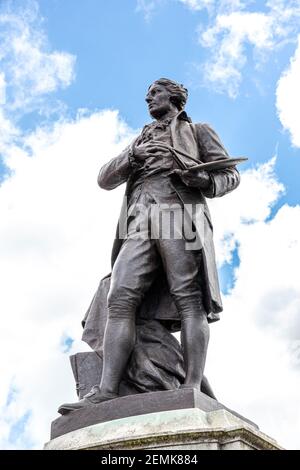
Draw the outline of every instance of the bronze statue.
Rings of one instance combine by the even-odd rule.
[[[102,362],[102,372],[98,374],[100,383],[94,383],[91,391],[83,396],[79,393],[79,402],[61,405],[59,412],[63,414],[109,400],[121,395],[150,391],[180,388],[195,388],[215,398],[207,380],[203,375],[209,338],[209,323],[218,320],[222,307],[213,243],[212,224],[206,198],[220,197],[235,189],[241,180],[235,165],[240,162],[230,158],[215,132],[206,124],[193,124],[184,110],[188,94],[186,88],[171,80],[163,78],[156,81],[149,87],[146,98],[150,114],[155,120],[145,127],[131,145],[101,168],[98,179],[101,188],[111,190],[126,182],[126,193],[112,255],[112,274],[102,280],[85,318],[83,339],[91,345]],[[163,233],[157,211],[169,221],[173,220],[172,234]],[[181,349],[171,332],[181,330]]]

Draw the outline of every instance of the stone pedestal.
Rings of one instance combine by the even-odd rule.
[[[153,413],[110,421],[89,426],[63,435],[52,440],[45,445],[45,450],[138,450],[142,449],[157,450],[273,450],[281,449],[276,442],[253,426],[224,409],[208,412],[195,408]]]
[[[107,402],[70,413],[59,418],[52,423],[51,434],[51,439],[45,446],[45,450],[73,450],[77,449],[110,450],[136,450],[140,449],[173,450],[219,450],[280,449],[279,445],[272,439],[261,432],[255,424],[195,389],[184,389],[171,391],[147,393],[118,398]]]

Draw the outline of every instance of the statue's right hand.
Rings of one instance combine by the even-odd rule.
[[[146,143],[146,144],[135,145],[133,148],[133,155],[134,159],[138,162],[142,162],[146,160],[147,158],[156,156],[159,152],[159,156],[163,156],[161,155],[165,153],[170,153],[168,149],[164,149],[150,143]]]

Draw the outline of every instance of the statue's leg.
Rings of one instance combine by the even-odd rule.
[[[186,374],[184,384],[187,387],[193,387],[200,390],[203,377],[209,338],[209,328],[207,320],[206,312],[196,311],[197,310],[189,306],[189,310],[181,311],[182,322],[181,333],[181,342],[183,350],[185,369]]]
[[[115,315],[112,312],[106,324],[103,347],[103,364],[102,375],[100,385],[100,389],[104,394],[111,393],[117,395],[120,383],[130,355],[133,349],[135,342],[135,311],[131,311],[123,309],[123,317]]]
[[[200,390],[203,377],[209,339],[209,328],[207,318],[207,314],[204,308],[202,299],[201,278],[200,268],[201,264],[201,251],[186,250],[186,243],[184,239],[177,239],[164,240],[160,239],[158,243],[171,294],[174,300],[181,317],[181,341],[183,352],[186,375],[184,385],[186,387],[193,387]]]
[[[63,404],[59,409],[59,413],[64,414],[112,399],[118,396],[119,386],[135,342],[135,312],[145,293],[150,287],[155,277],[155,273],[160,264],[160,260],[155,245],[152,240],[135,239],[127,238],[123,245],[113,268],[111,280],[111,286],[108,296],[108,318],[105,330],[103,345],[103,365],[100,385],[95,386],[85,397],[77,402]]]
[[[127,364],[135,343],[135,313],[137,308],[140,304],[145,292],[149,289],[155,277],[156,272],[160,264],[160,260],[155,245],[152,240],[134,239],[127,239],[122,247],[113,269],[111,280],[111,287],[108,296],[108,319],[104,335],[103,354],[103,367],[100,388],[103,393],[118,393],[118,389]]]

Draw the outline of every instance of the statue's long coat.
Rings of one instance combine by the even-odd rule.
[[[203,249],[201,272],[201,279],[204,298],[204,304],[208,314],[208,320],[212,322],[219,319],[219,314],[222,310],[222,304],[217,272],[213,240],[213,229],[210,214],[205,197],[211,198],[223,196],[237,187],[240,180],[238,172],[235,167],[211,172],[211,184],[208,190],[202,191],[196,188],[186,187],[175,178],[171,180],[174,188],[181,201],[186,204],[197,204],[197,213],[202,219],[202,233],[198,233]],[[171,121],[171,144],[175,149],[179,149],[204,163],[215,161],[229,157],[216,133],[206,124],[193,124],[183,110]],[[180,319],[174,303],[171,298],[163,271],[161,272],[146,296],[137,313],[137,322],[145,320],[158,320],[165,326],[172,331],[180,330]],[[85,330],[82,338],[95,350],[101,350],[105,324],[107,316],[106,298],[109,287],[110,276],[108,276],[102,280],[84,319]],[[126,195],[131,204],[135,202],[130,198],[134,171],[132,161],[129,157],[130,146],[122,154],[110,161],[101,168],[98,179],[99,185],[105,189],[110,190],[127,181]],[[123,240],[116,237],[112,252],[112,266],[118,255]],[[194,164],[190,159],[180,156],[187,167]],[[135,190],[134,195],[137,200],[139,192]],[[122,212],[120,220],[125,220]],[[122,211],[126,209],[123,203]]]

